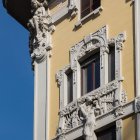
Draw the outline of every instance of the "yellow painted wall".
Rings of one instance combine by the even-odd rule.
[[[52,15],[65,6],[69,5],[68,4],[68,0],[58,0],[60,1],[56,0],[52,0],[51,5],[50,3],[49,8],[50,12]]]
[[[127,118],[124,120],[123,121],[123,134],[122,132],[123,136],[122,140],[135,140],[136,136],[135,138],[135,116],[130,116],[132,117]]]
[[[56,25],[56,31],[54,32],[52,36],[53,41],[53,45],[51,61],[51,84],[50,82],[51,90],[51,97],[50,101],[51,105],[50,111],[51,109],[50,118],[50,139],[54,138],[56,131],[58,123],[59,98],[59,89],[55,80],[55,75],[58,70],[62,69],[65,65],[69,64],[69,49],[75,44],[82,40],[84,36],[88,35],[88,34],[96,31],[105,25],[108,25],[109,29],[109,38],[114,37],[120,33],[124,31],[126,31],[127,39],[125,43],[123,44],[125,45],[122,52],[123,59],[122,57],[123,74],[124,78],[123,87],[127,93],[128,97],[128,101],[129,100],[133,99],[134,95],[134,71],[133,67],[134,63],[133,58],[133,47],[134,49],[133,40],[133,6],[131,5],[131,1],[127,0],[102,0],[102,4],[103,10],[99,16],[95,18],[91,18],[85,22],[82,27],[76,31],[73,31],[75,23],[78,21],[77,17],[70,21],[68,17],[59,22],[60,23]]]

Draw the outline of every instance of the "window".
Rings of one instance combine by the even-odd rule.
[[[95,56],[91,56],[84,61],[81,66],[82,70],[81,68],[81,81],[82,83],[81,82],[82,87],[81,85],[82,89],[82,95],[83,95],[99,87],[100,85],[100,54],[99,52],[95,54],[93,55]]]
[[[114,46],[110,46],[109,48],[108,61],[108,82],[110,82],[115,79],[115,47]]]
[[[73,101],[73,74],[71,70],[69,71],[68,72],[66,75],[67,75],[67,103],[69,103]]]
[[[81,0],[81,18],[85,17],[86,16],[91,12],[98,8],[98,6],[99,8],[101,4],[101,0]]]
[[[97,133],[96,132],[97,140],[116,140],[116,126],[114,125],[112,126]]]

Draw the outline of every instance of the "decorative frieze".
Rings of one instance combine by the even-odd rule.
[[[63,110],[60,111],[61,117],[60,115],[61,120],[63,117],[64,121],[64,124],[62,130],[66,132],[67,131],[69,131],[74,128],[78,127],[83,124],[85,125],[85,136],[88,128],[86,127],[94,127],[95,123],[91,124],[93,126],[87,126],[89,125],[84,123],[87,119],[87,123],[89,123],[88,122],[90,118],[88,118],[91,114],[92,118],[94,116],[96,117],[105,114],[105,113],[110,111],[114,109],[115,93],[114,91],[118,88],[118,82],[116,81],[114,81],[106,85],[102,88],[100,88],[96,90],[91,93],[80,98],[66,106]]]
[[[114,112],[115,110],[114,114],[114,117],[118,117],[124,114],[124,111],[122,106],[117,106],[119,107],[115,108]]]
[[[135,100],[135,111],[136,113],[140,112],[140,97],[136,97]]]
[[[77,9],[76,5],[75,0],[69,0],[68,10],[71,16],[71,18],[75,17],[77,14],[78,9]]]

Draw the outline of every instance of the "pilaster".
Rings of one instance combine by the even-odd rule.
[[[31,11],[33,16],[32,17],[29,21],[27,25],[29,29],[30,33],[29,43],[29,47],[32,60],[32,63],[34,71],[34,140],[48,140],[49,138],[49,118],[50,110],[49,112],[50,98],[50,91],[49,87],[50,75],[50,52],[52,48],[51,37],[51,33],[55,31],[55,27],[52,23],[51,16],[49,15],[49,11],[47,3],[45,0],[41,1],[37,0],[32,0],[31,3],[32,8]]]
[[[136,92],[136,97],[139,97],[140,95],[140,85],[139,87],[140,83],[140,13],[139,15],[140,11],[140,2],[139,0],[135,0],[134,3],[134,7],[135,23],[135,73],[137,74],[135,74]],[[137,140],[139,140],[140,138],[140,132],[139,134],[140,126],[140,113],[137,113],[136,122],[136,126]]]

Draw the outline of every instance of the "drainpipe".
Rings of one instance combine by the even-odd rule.
[[[135,18],[134,16],[135,20],[135,78],[136,86],[135,84],[136,90],[136,97],[140,97],[140,0],[135,0],[134,3],[134,14]],[[136,135],[137,140],[140,140],[140,113],[137,113],[136,118],[136,129],[137,137]]]

